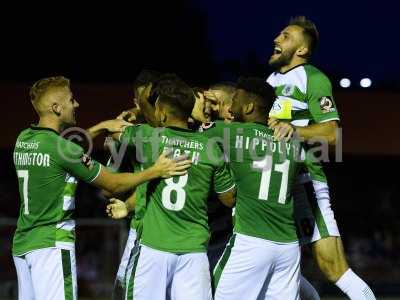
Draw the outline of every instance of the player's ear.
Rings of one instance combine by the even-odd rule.
[[[58,103],[53,103],[51,106],[51,108],[52,112],[56,114],[58,116],[60,116],[62,108],[61,107]]]
[[[247,115],[251,114],[254,110],[254,103],[252,102],[250,102],[243,105],[243,112],[246,116]]]
[[[305,58],[309,56],[309,48],[306,46],[302,46],[300,47],[296,50],[296,54],[297,56]]]

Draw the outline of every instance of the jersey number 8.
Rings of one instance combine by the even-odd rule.
[[[182,210],[184,206],[186,198],[186,193],[184,189],[183,189],[187,183],[188,179],[188,174],[185,175],[181,176],[180,176],[178,181],[174,183],[174,178],[165,179],[165,183],[167,184],[162,191],[162,202],[165,208],[170,209],[168,210],[178,211]],[[174,204],[171,200],[171,197],[172,191],[176,191],[176,200]]]

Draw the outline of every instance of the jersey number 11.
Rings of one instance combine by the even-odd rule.
[[[268,200],[269,190],[271,177],[271,173],[273,162],[272,156],[268,155],[265,158],[259,161],[253,161],[253,168],[262,170],[262,173],[258,198],[262,200]],[[288,176],[290,161],[286,159],[283,163],[274,165],[274,171],[281,172],[282,174],[282,178],[281,182],[279,195],[278,199],[278,203],[285,204],[286,200],[287,191],[288,185]]]

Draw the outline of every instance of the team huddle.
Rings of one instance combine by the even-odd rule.
[[[147,71],[141,72],[133,84],[134,100],[131,109],[123,112],[115,119],[101,122],[86,130],[93,139],[102,133],[111,137],[109,161],[104,165],[86,155],[84,149],[63,137],[63,130],[76,125],[75,112],[79,105],[72,95],[69,80],[61,76],[42,79],[33,85],[30,92],[31,102],[39,117],[39,122],[22,131],[17,139],[14,152],[14,163],[18,175],[21,207],[13,244],[13,257],[17,272],[19,300],[64,299],[77,299],[74,210],[75,206],[75,190],[80,179],[103,190],[103,194],[110,199],[106,209],[107,216],[114,219],[131,218],[129,236],[116,278],[115,289],[124,292],[119,297],[126,299],[196,299],[200,300],[217,299],[319,299],[317,291],[300,273],[301,246],[311,245],[315,261],[325,276],[351,299],[376,299],[370,287],[348,267],[330,200],[328,184],[320,162],[316,158],[309,142],[317,137],[330,145],[335,144],[339,118],[329,78],[308,62],[319,40],[315,24],[303,17],[295,17],[274,41],[274,50],[268,64],[275,70],[268,78],[242,77],[234,83],[216,83],[207,88],[192,88],[176,75]],[[208,223],[207,202],[218,201],[232,209],[233,231],[222,255],[211,273],[207,253],[211,233]]]

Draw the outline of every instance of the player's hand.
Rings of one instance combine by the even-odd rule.
[[[115,198],[111,198],[110,200],[110,204],[108,204],[106,208],[106,212],[108,216],[114,219],[120,219],[125,218],[128,214],[128,210],[126,206],[125,202]]]
[[[199,122],[204,123],[208,122],[209,114],[210,112],[204,97],[204,94],[200,92],[196,92],[195,103],[191,114],[192,118]]]
[[[274,138],[279,141],[283,140],[288,141],[293,135],[295,131],[295,127],[289,123],[283,122],[277,122],[272,128],[274,131]]]
[[[187,160],[187,155],[182,155],[178,157],[174,158],[168,158],[169,153],[163,152],[159,157],[153,166],[154,169],[159,176],[157,177],[168,178],[174,176],[181,176],[187,174],[187,170],[192,164],[191,160]]]
[[[109,120],[102,122],[102,127],[111,133],[119,133],[124,131],[124,129],[128,126],[132,126],[133,124],[122,119],[112,119],[114,120]]]
[[[117,116],[116,119],[123,120],[132,123],[136,121],[137,117],[137,112],[134,110],[138,110],[135,108],[133,109],[131,109],[124,111]]]
[[[210,106],[212,110],[218,112],[220,109],[220,101],[217,97],[214,92],[210,91],[204,91],[204,97],[206,101],[210,103]]]
[[[272,130],[279,122],[279,120],[273,117],[269,117],[268,120],[268,125]]]
[[[140,92],[137,99],[137,104],[138,102],[139,107],[143,107],[143,103],[148,102],[148,100],[150,96],[153,84],[152,83],[148,83],[144,89]]]

